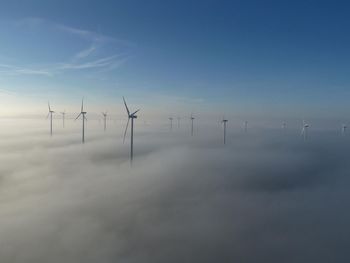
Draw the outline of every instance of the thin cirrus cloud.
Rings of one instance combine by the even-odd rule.
[[[13,23],[17,29],[25,28],[27,30],[33,30],[43,28],[47,29],[55,34],[62,34],[67,36],[67,40],[72,35],[77,42],[82,40],[87,43],[87,47],[74,53],[63,62],[56,62],[41,64],[42,63],[37,63],[30,65],[21,65],[6,63],[0,64],[0,74],[13,76],[24,75],[31,75],[51,77],[69,71],[73,71],[93,69],[106,71],[116,69],[129,59],[130,48],[135,46],[132,42],[121,40],[110,36],[106,36],[92,31],[80,29],[53,22],[40,18],[26,18]]]
[[[34,75],[51,76],[54,74],[48,70],[42,69],[38,69],[25,67],[21,67],[12,65],[4,64],[0,64],[0,74],[15,75],[13,76],[22,75]]]

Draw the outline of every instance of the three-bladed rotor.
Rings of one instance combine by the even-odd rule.
[[[123,141],[124,144],[125,140],[125,139],[129,124],[130,119],[132,119],[132,120],[137,118],[137,117],[136,113],[141,109],[139,109],[132,113],[130,113],[130,111],[127,105],[124,97],[123,96],[123,100],[127,113],[128,120],[127,123],[126,128],[124,132]],[[133,134],[130,135],[133,136]]]

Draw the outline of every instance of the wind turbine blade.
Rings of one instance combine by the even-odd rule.
[[[81,113],[76,117],[75,121],[76,120],[80,117]]]
[[[48,101],[48,107],[49,111],[51,111],[50,104]]]
[[[46,117],[46,119],[49,117],[50,113],[50,111]]]
[[[129,117],[127,123],[123,138],[123,144],[124,144],[127,131],[129,123],[130,118]]]
[[[137,112],[141,110],[139,109],[137,110],[133,113],[130,115],[133,115],[137,113]]]
[[[127,105],[124,97],[123,98],[124,104],[126,108],[126,109],[129,117],[130,113],[130,112]]]

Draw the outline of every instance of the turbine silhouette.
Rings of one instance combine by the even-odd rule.
[[[244,124],[244,132],[247,133],[248,131],[248,121],[245,121]]]
[[[172,131],[173,123],[173,118],[171,117],[169,117],[170,123],[170,131]]]
[[[284,123],[283,121],[282,126],[283,133],[286,133],[286,127],[287,125],[285,121]]]
[[[226,127],[228,120],[223,117],[222,124],[223,122],[224,132],[223,139],[223,143],[226,144]]]
[[[347,128],[347,126],[348,125],[344,124],[342,126],[342,135],[345,136]]]
[[[307,140],[308,136],[308,132],[309,124],[306,123],[304,119],[303,121],[303,124],[301,134],[302,137],[303,135],[304,140]]]
[[[130,152],[130,165],[132,165],[133,159],[133,142],[134,124],[134,119],[138,118],[137,117],[136,113],[140,110],[141,109],[139,109],[132,113],[131,114],[127,105],[124,96],[123,98],[124,103],[127,113],[128,119],[126,127],[123,138],[123,144],[125,141],[125,139],[129,123],[129,122],[131,118],[131,135]]]
[[[193,136],[194,128],[194,120],[196,118],[194,118],[192,113],[190,118],[191,122],[191,136]]]
[[[65,128],[65,113],[66,115],[65,109],[62,113],[61,111],[62,118],[63,128]]]
[[[52,123],[52,119],[53,113],[56,113],[52,110],[51,109],[49,101],[48,104],[48,114],[46,118],[48,118],[50,115],[50,136],[52,136],[53,132]]]
[[[106,112],[102,112],[104,123],[104,131],[106,131],[106,127],[107,117],[107,110]]]
[[[83,97],[81,107],[81,111],[78,116],[77,116],[75,120],[77,120],[81,115],[82,117],[82,143],[85,143],[85,121],[87,121],[87,119],[85,115],[88,113],[84,111],[84,99]]]

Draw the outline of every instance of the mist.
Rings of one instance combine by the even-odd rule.
[[[303,142],[297,129],[288,129],[285,134],[279,129],[249,129],[246,135],[241,129],[228,125],[227,145],[222,144],[222,127],[216,124],[209,127],[196,123],[194,137],[190,136],[189,123],[184,121],[178,129],[175,122],[171,132],[166,122],[159,127],[153,127],[151,123],[136,122],[134,164],[130,168],[129,157],[129,137],[122,143],[123,122],[108,121],[107,131],[103,132],[102,122],[88,121],[86,143],[81,145],[80,122],[66,121],[66,129],[61,128],[60,120],[54,119],[54,136],[49,136],[48,123],[44,121],[16,120],[5,123],[1,132],[0,145],[0,246],[1,263],[111,262],[150,263],[167,262],[349,262],[347,250],[350,214],[348,210],[349,190],[349,169],[348,154],[350,142],[348,136],[341,137],[339,132],[324,132],[311,129],[309,139]]]

